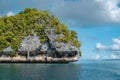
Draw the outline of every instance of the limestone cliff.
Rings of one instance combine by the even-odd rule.
[[[0,50],[1,48],[0,57],[1,55],[0,60],[2,62],[38,62],[71,62],[76,61],[78,60],[80,55],[81,55],[80,50],[80,44],[78,40],[77,41],[77,36],[75,31],[70,31],[64,24],[60,23],[60,22],[57,18],[52,15],[51,15],[46,11],[39,11],[35,9],[30,9],[28,8],[14,16],[6,17],[2,17],[0,20],[0,29],[1,33],[0,36],[0,45],[1,43]],[[2,26],[4,27],[6,28],[2,28]]]

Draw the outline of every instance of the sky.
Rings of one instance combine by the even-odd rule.
[[[80,41],[82,46],[81,46],[80,50],[82,51],[82,55],[81,59],[120,59],[120,0],[6,0],[0,0],[0,16],[6,15],[9,16],[17,14],[19,12],[25,8],[36,8],[40,10],[47,10],[54,14],[54,15],[58,17],[58,18],[62,23],[66,24],[69,29],[71,30],[75,30],[78,34],[78,38]]]

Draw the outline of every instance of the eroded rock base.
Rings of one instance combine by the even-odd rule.
[[[78,60],[79,59],[79,55],[73,56],[75,57],[71,57],[57,58],[47,57],[43,55],[44,56],[36,56],[27,58],[23,56],[11,57],[13,58],[9,57],[0,57],[0,63],[63,63],[74,62]]]

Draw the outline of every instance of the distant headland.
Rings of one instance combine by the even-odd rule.
[[[51,14],[47,11],[42,11],[35,9],[26,8],[26,9],[13,16],[4,16],[0,18],[0,62],[52,62],[73,62],[78,60],[81,55],[80,48],[80,43],[77,37],[77,33],[75,31],[71,31],[65,26],[67,25],[62,24],[55,16]]]

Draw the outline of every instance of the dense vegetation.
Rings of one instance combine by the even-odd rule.
[[[8,16],[10,17],[5,16],[0,18],[0,50],[1,50],[7,47],[11,46],[14,50],[15,51],[17,50],[19,45],[20,45],[21,40],[26,36],[31,35],[33,35],[33,32],[32,31],[36,32],[39,37],[40,35],[40,41],[44,43],[45,42],[47,41],[46,34],[44,31],[44,30],[46,27],[46,26],[50,25],[50,26],[55,28],[55,32],[56,34],[60,34],[63,33],[64,35],[65,36],[61,38],[57,38],[56,41],[63,42],[65,43],[72,42],[70,43],[78,48],[80,48],[80,44],[77,38],[77,33],[74,31],[67,30],[69,29],[63,24],[53,15],[52,15],[47,11],[39,11],[35,9],[26,8],[25,10],[20,12],[14,16]]]

